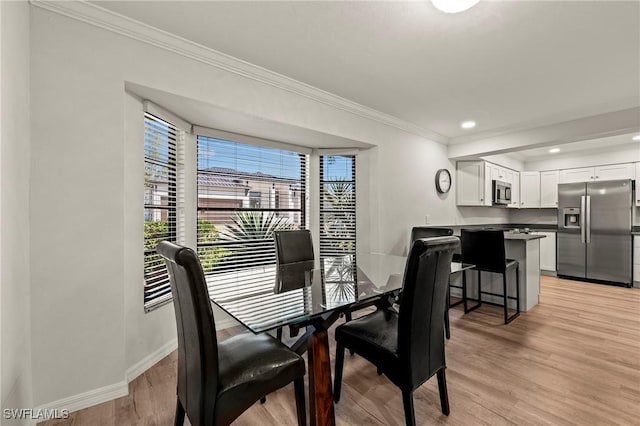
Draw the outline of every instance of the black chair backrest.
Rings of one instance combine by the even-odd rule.
[[[445,236],[449,236],[453,235],[453,228],[442,228],[421,226],[417,226],[412,228],[410,241],[412,245],[414,241],[418,239]]]
[[[195,252],[191,249],[162,240],[157,247],[157,251],[165,260],[169,274],[177,325],[178,345],[178,362],[177,393],[192,424],[213,424],[213,417],[218,386],[218,351],[215,324],[205,278],[200,262]]]
[[[412,387],[420,385],[445,365],[444,336],[444,316],[447,303],[449,276],[453,251],[461,245],[459,238],[452,236],[417,239],[413,244],[406,264],[398,324],[398,353],[401,363],[407,366],[410,377],[406,378]]]
[[[290,230],[286,231],[276,231],[273,233],[275,242],[277,270],[275,292],[279,293],[303,287],[308,279],[308,274],[314,269],[314,254],[311,234],[309,230]]]
[[[463,262],[474,264],[478,269],[495,272],[504,272],[506,268],[506,261],[504,237],[504,231],[500,230],[487,230],[461,229],[462,255]]]

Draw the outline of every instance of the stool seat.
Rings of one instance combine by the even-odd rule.
[[[463,289],[465,304],[465,313],[471,312],[481,306],[483,293],[503,298],[504,323],[507,324],[520,315],[519,264],[517,260],[506,258],[504,238],[504,232],[500,230],[461,229],[461,233],[463,262],[473,264],[478,272],[478,303],[470,308],[466,304],[466,285]],[[503,295],[482,291],[481,280],[481,272],[499,273],[503,278]],[[507,289],[507,273],[515,268],[516,282],[516,297],[509,296]],[[508,299],[516,301],[516,312],[509,317],[508,313]]]

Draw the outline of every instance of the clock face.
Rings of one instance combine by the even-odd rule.
[[[447,169],[439,169],[436,175],[436,188],[438,192],[442,193],[446,193],[450,191],[452,181],[450,173]]]

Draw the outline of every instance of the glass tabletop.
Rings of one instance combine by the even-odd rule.
[[[320,262],[320,268],[313,268],[313,264],[306,262],[296,264],[263,266],[207,276],[210,300],[256,334],[262,332],[286,325],[302,324],[319,315],[374,301],[386,295],[401,291],[406,257],[381,254],[359,253],[358,254],[323,258]],[[474,266],[452,263],[452,273],[459,272]]]

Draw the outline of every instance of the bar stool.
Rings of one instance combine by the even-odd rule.
[[[470,263],[476,265],[475,269],[478,271],[478,304],[468,309],[466,302],[466,285],[463,290],[465,305],[465,313],[470,312],[482,305],[482,294],[503,297],[504,319],[506,325],[519,316],[520,310],[519,267],[518,261],[506,258],[504,239],[504,232],[500,230],[479,230],[461,229],[462,257],[464,263]],[[503,294],[482,291],[481,282],[481,275],[482,271],[501,274],[503,278]],[[507,273],[515,268],[516,280],[516,297],[509,296],[507,289]],[[516,300],[516,312],[509,317],[508,313],[508,300]]]

